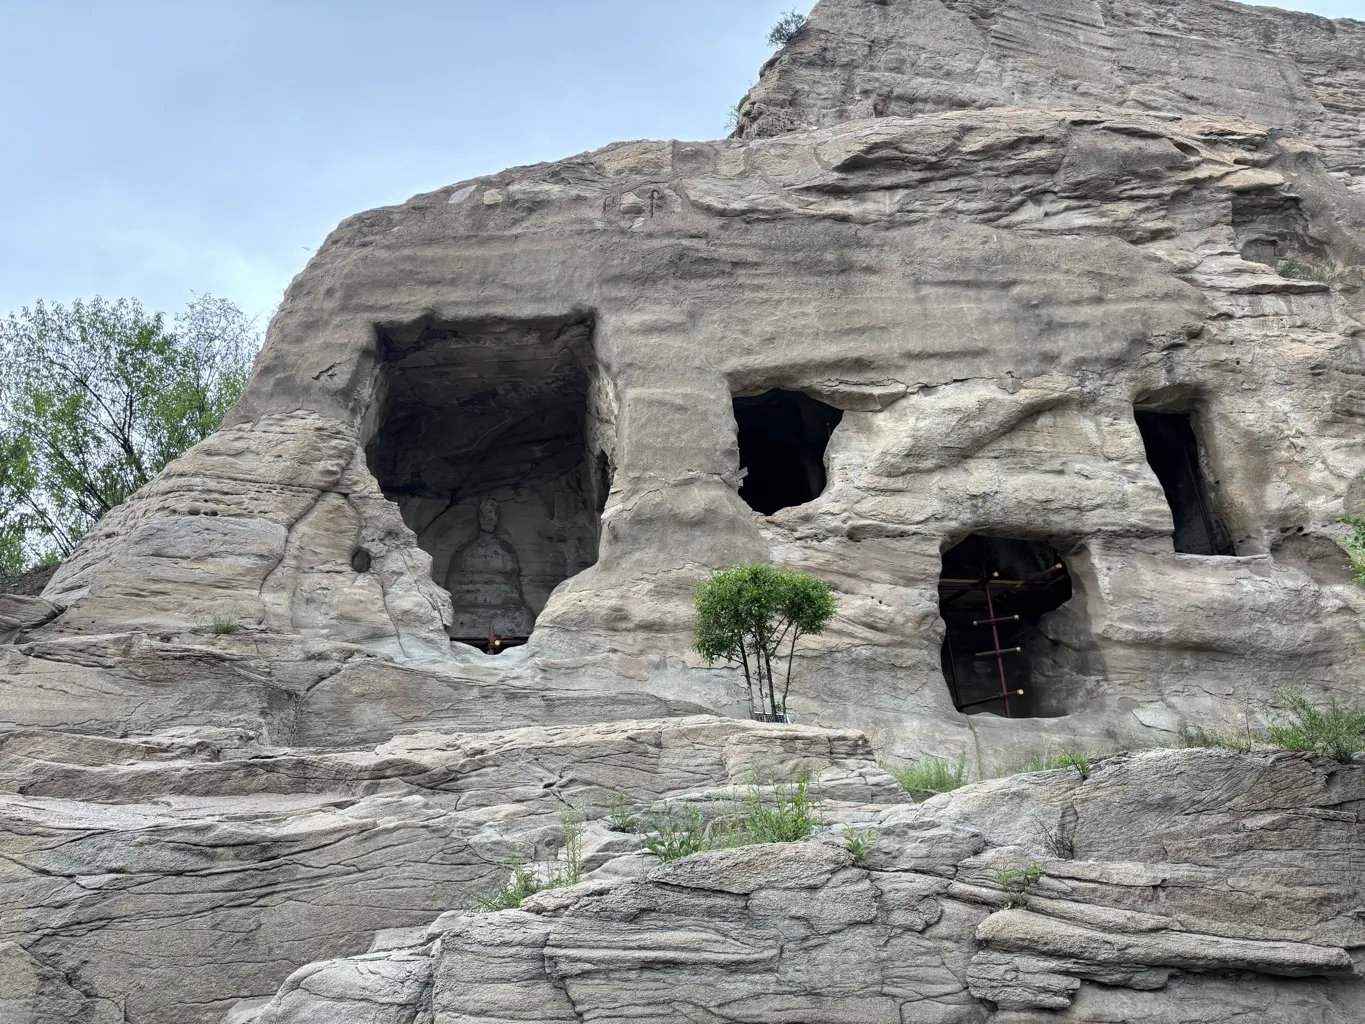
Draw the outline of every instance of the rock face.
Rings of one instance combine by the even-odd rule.
[[[390,1024],[612,1020],[633,1021],[995,1022],[1356,1021],[1365,1013],[1365,994],[1348,951],[1365,941],[1355,904],[1362,878],[1351,856],[1365,784],[1361,766],[1340,766],[1297,755],[1255,757],[1219,752],[1153,752],[1107,761],[1086,780],[1068,769],[976,787],[914,807],[837,806],[848,826],[875,829],[872,847],[855,863],[836,828],[816,841],[702,853],[640,872],[600,870],[576,887],[536,895],[518,910],[489,915],[444,914],[429,927],[359,956],[308,966],[291,977],[272,1000],[242,1007],[236,1021],[271,1024],[363,1019]],[[1012,896],[1001,890],[1000,873],[1032,867],[1035,878]],[[1282,843],[1288,829],[1297,833],[1293,852]]]
[[[413,733],[370,749],[325,751],[267,747],[242,730],[199,728],[123,740],[15,731],[0,744],[1,942],[16,942],[19,951],[0,955],[0,1020],[22,1024],[86,1020],[66,1004],[116,1005],[114,1020],[148,1024],[217,1021],[239,999],[272,994],[282,980],[309,961],[364,950],[375,932],[424,927],[448,908],[467,905],[470,893],[495,888],[514,860],[534,861],[559,841],[559,811],[573,805],[600,819],[614,797],[641,806],[694,791],[742,785],[755,765],[784,776],[804,765],[844,800],[890,799],[900,788],[877,767],[863,735],[797,727],[779,730],[752,723],[701,716],[673,720],[462,734]],[[589,845],[584,867],[593,868],[613,852],[606,834]]]
[[[685,653],[692,587],[708,569],[747,560],[772,560],[827,577],[842,597],[838,622],[803,654],[793,711],[804,721],[863,727],[891,750],[1001,753],[1051,737],[1122,746],[1170,740],[1183,725],[1240,722],[1282,684],[1347,695],[1358,685],[1361,596],[1346,574],[1337,518],[1362,502],[1362,231],[1365,26],[1218,2],[1085,3],[828,0],[770,65],[742,109],[740,139],[713,143],[631,143],[450,187],[344,221],[290,287],[245,395],[225,427],[102,522],[45,591],[64,612],[37,636],[139,631],[179,641],[221,616],[256,634],[345,643],[429,671],[681,696],[721,711],[740,707],[734,672],[706,669]],[[1065,567],[1070,595],[1059,607],[1024,602],[1019,635],[958,637],[941,587],[945,550],[973,535],[1037,544]],[[1015,647],[1006,681],[1026,691],[1005,716],[971,670],[976,651]],[[531,642],[514,672],[452,639],[527,635]],[[793,425],[742,403],[759,394],[793,395],[815,409]]]
[[[1048,747],[1104,752],[1175,744],[1184,729],[1253,730],[1286,684],[1352,704],[1361,696],[1364,595],[1347,570],[1339,518],[1365,510],[1365,25],[1205,0],[823,0],[741,105],[735,138],[714,142],[635,142],[462,183],[343,221],[289,288],[243,398],[220,430],[99,523],[41,594],[0,595],[0,1022],[99,1024],[491,1024],[509,1021],[912,1022],[1354,1022],[1365,1018],[1359,975],[1362,766],[1301,755],[1159,750],[1105,757],[1094,769],[999,778],[914,807],[876,761],[941,754],[986,780]],[[834,625],[798,653],[790,726],[749,723],[738,674],[688,654],[695,584],[714,567],[770,561],[829,579],[840,599]],[[605,822],[609,805],[715,807],[805,767],[819,783],[826,827],[804,842],[715,851],[661,865]],[[497,886],[515,862],[561,857],[563,807],[585,809],[585,880],[497,914],[468,915],[468,892]],[[855,861],[844,826],[871,838]]]

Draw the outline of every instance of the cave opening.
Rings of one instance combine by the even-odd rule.
[[[1041,665],[1055,661],[1044,656],[1052,642],[1039,627],[1042,617],[1069,601],[1074,590],[1067,568],[1055,549],[1045,541],[973,534],[943,553],[938,605],[946,628],[941,654],[944,675],[957,710],[970,714],[990,713],[1008,717],[1047,717],[1067,713],[1046,691],[1048,680]]]
[[[775,389],[757,395],[733,398],[733,410],[737,426],[740,461],[740,495],[750,507],[764,515],[811,501],[823,492],[826,484],[824,457],[830,435],[842,419],[842,411],[799,392]]]
[[[1235,551],[1229,532],[1215,510],[1201,463],[1199,445],[1189,413],[1147,411],[1138,409],[1134,413],[1144,446],[1147,460],[1163,489],[1174,520],[1173,544],[1177,552],[1201,555],[1234,555]]]
[[[453,609],[450,637],[493,653],[525,641],[555,586],[596,562],[601,512],[610,486],[610,461],[591,399],[596,372],[591,318],[577,316],[518,321],[499,320],[383,325],[378,331],[378,376],[367,461],[385,496],[396,503],[422,549],[431,556],[433,580],[450,592]]]

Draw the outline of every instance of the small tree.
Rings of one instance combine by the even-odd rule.
[[[798,36],[806,24],[806,16],[793,9],[783,13],[771,29],[767,38],[769,45],[776,47],[784,46]]]
[[[828,584],[811,575],[783,571],[766,565],[752,564],[715,572],[698,587],[696,595],[697,614],[692,648],[710,664],[722,659],[743,667],[751,713],[766,709],[772,716],[785,715],[796,642],[803,636],[820,634],[833,616],[837,602]],[[786,664],[779,696],[773,662],[780,664],[785,651]]]

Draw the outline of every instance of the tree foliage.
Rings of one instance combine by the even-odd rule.
[[[806,16],[793,9],[783,13],[770,30],[767,40],[770,46],[779,47],[784,46],[798,36],[806,24]]]
[[[742,666],[749,696],[750,710],[785,715],[796,642],[803,636],[820,634],[834,615],[837,601],[826,583],[811,575],[783,571],[766,565],[752,564],[715,572],[697,588],[693,649],[710,663],[723,659]],[[776,660],[780,669],[783,656],[787,660],[779,693],[773,664]]]
[[[63,559],[97,520],[154,477],[165,464],[214,431],[243,388],[259,340],[252,321],[228,300],[202,295],[171,321],[161,312],[148,312],[136,301],[77,300],[69,305],[38,303],[0,320],[0,572],[17,573],[32,564]]]

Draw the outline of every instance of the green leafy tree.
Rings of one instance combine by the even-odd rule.
[[[826,583],[811,575],[782,571],[767,565],[752,564],[715,572],[697,588],[693,649],[710,663],[723,659],[743,667],[751,712],[767,710],[772,716],[785,715],[795,647],[800,637],[820,634],[834,615],[837,601]],[[773,663],[786,657],[780,697]]]
[[[135,301],[78,300],[68,305],[38,303],[0,320],[0,573],[64,558],[98,519],[156,476],[165,464],[214,431],[243,388],[259,340],[252,322],[230,301],[202,295],[171,321],[161,312],[147,312]]]

